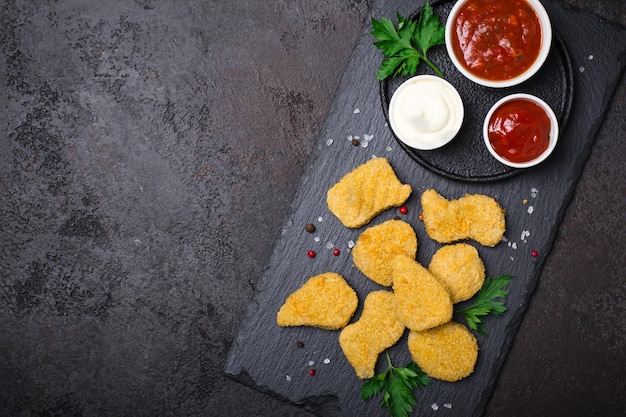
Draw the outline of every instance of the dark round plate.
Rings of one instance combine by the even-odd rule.
[[[456,87],[464,103],[465,115],[463,125],[457,136],[447,145],[436,150],[420,151],[409,147],[396,138],[401,147],[416,161],[431,171],[447,178],[469,182],[485,182],[498,180],[510,177],[524,171],[504,165],[493,158],[484,144],[482,129],[484,119],[491,106],[502,97],[515,93],[527,93],[539,97],[552,107],[559,121],[560,132],[564,131],[572,108],[574,88],[574,75],[570,56],[561,38],[553,26],[553,39],[551,51],[546,61],[538,73],[522,84],[512,87],[498,89],[481,86],[465,78],[454,66],[448,56],[444,44],[433,47],[428,52],[429,59],[444,73],[446,80]],[[388,106],[394,92],[409,76],[391,77],[381,81],[380,90],[383,109],[388,123]],[[440,17],[444,24],[455,1],[444,0],[431,3],[434,10]],[[418,74],[435,74],[428,66],[422,62],[418,65]],[[417,12],[411,17],[416,18]]]

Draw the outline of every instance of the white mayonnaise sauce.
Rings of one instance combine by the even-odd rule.
[[[463,122],[464,112],[463,104],[460,96],[452,85],[440,77],[428,75],[421,75],[412,78],[403,83],[396,91],[392,97],[389,108],[389,119],[391,127],[398,138],[410,147],[421,150],[429,150],[438,148],[448,143],[456,136]]]

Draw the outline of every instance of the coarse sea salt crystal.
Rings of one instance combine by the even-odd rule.
[[[327,359],[324,359],[323,363],[326,364],[330,364],[331,362],[331,360],[329,358],[325,358]]]
[[[292,378],[291,377],[290,375],[286,375],[285,378],[287,382],[290,382]]]
[[[445,406],[443,407],[450,409],[452,409],[452,404],[448,403],[447,403],[443,405]]]
[[[530,206],[527,208],[527,212],[528,214],[532,214],[534,211],[534,206],[530,205],[532,206]]]
[[[327,241],[326,248],[328,249],[332,249],[334,247],[334,243],[329,241],[328,243]]]
[[[588,56],[588,60],[593,60],[594,58],[595,57],[591,54]]]
[[[364,140],[369,142],[370,141],[374,138],[374,135],[364,134]]]
[[[579,72],[582,73],[586,70],[585,69],[582,65],[580,68],[579,66]]]
[[[319,216],[317,220],[321,223],[323,221],[323,217],[321,216]]]
[[[367,148],[369,144],[370,143],[366,141],[362,141],[360,144],[362,148]]]
[[[354,114],[359,114],[360,113],[360,109],[359,108],[355,108],[357,109],[354,109]]]
[[[434,404],[431,404],[431,408],[436,411],[440,408],[439,407],[436,403],[432,403]]]
[[[331,146],[333,143],[333,139],[329,139],[326,141],[326,145],[328,146]]]
[[[538,189],[534,187],[531,190],[531,196],[532,198],[536,198],[538,194]]]
[[[392,147],[391,146],[387,146],[386,149],[387,153],[388,152],[392,151]]]
[[[312,360],[310,360],[308,363],[309,366],[312,366],[316,363]]]
[[[319,240],[321,240],[319,236],[316,236],[314,239],[314,241],[317,243],[321,241]]]
[[[350,248],[350,249],[354,247],[355,246],[355,242],[351,240],[349,241],[348,242],[348,248]]]

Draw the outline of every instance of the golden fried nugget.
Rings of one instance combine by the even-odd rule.
[[[450,382],[454,382],[466,377],[472,373],[478,357],[478,346],[476,338],[465,326],[452,321],[435,328],[423,331],[410,331],[408,339],[408,348],[415,363],[430,377]]]
[[[449,200],[442,196],[434,190],[428,189],[422,195],[421,200],[423,212],[423,219],[427,234],[434,240],[440,243],[449,243],[461,240],[471,239],[485,246],[493,247],[501,241],[505,231],[505,210],[491,197],[479,194],[467,195],[457,200]]]
[[[331,187],[327,193],[327,204],[329,209],[341,222],[345,226],[351,228],[359,228],[370,222],[376,215],[389,208],[403,204],[408,198],[412,191],[411,186],[400,182],[389,162],[386,158],[379,157],[371,159],[344,176],[341,180]]]
[[[453,304],[470,299],[474,295],[479,291],[483,284],[485,279],[485,267],[475,247],[465,243],[442,246],[433,256],[430,264],[428,268],[429,272],[442,283],[450,295],[451,300]]]
[[[444,286],[421,265],[415,260],[406,256],[400,255],[393,259],[393,288],[396,299],[396,314],[401,322],[411,330],[424,330],[438,326],[451,320],[453,313],[453,306],[449,295]]]
[[[328,272],[310,278],[298,289],[287,298],[277,314],[277,325],[282,326],[308,326],[317,327],[328,330],[336,330],[345,327],[358,307],[358,298],[356,293],[340,274]]]
[[[390,286],[392,281],[392,260],[398,255],[403,254],[410,257],[415,258],[418,245],[417,237],[411,225],[401,220],[389,220],[378,225],[369,227],[361,234],[352,250],[354,264],[365,276],[384,286]]]
[[[404,333],[405,327],[397,318],[395,314],[395,298],[392,292],[384,290],[378,290],[370,293],[365,299],[363,311],[358,321],[347,326],[342,330],[339,336],[340,346],[347,360],[353,367],[358,378],[363,379],[371,378],[374,374],[376,362],[380,353],[397,342]]]

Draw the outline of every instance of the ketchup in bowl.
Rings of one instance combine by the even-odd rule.
[[[538,0],[464,0],[458,2],[453,9],[448,20],[447,47],[453,61],[458,68],[474,81],[495,87],[512,85],[521,82],[537,71],[547,56],[551,40],[551,29],[549,19],[545,10]],[[512,82],[505,85],[497,84],[508,81]]]
[[[544,109],[532,101],[524,99],[516,99],[502,105],[493,113],[489,122],[488,133],[490,144],[498,155],[511,162],[521,163],[530,161],[540,156],[548,147],[550,140],[550,131],[551,125],[550,120]]]
[[[503,98],[493,105],[485,118],[483,129],[485,144],[492,155],[501,162],[512,167],[525,168],[538,164],[547,158],[555,148],[558,137],[558,122],[552,109],[542,100],[537,97],[523,93],[517,93]]]

